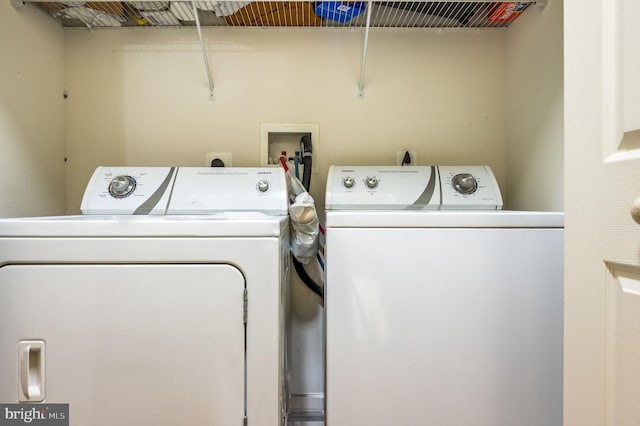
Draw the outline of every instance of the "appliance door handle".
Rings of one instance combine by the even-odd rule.
[[[633,203],[631,209],[631,214],[632,218],[636,223],[640,224],[640,197],[638,197]]]
[[[44,385],[45,381],[44,368],[44,341],[22,341],[18,343],[19,357],[19,371],[21,390],[20,401],[44,401]]]

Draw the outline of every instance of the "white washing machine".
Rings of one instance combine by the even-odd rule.
[[[289,274],[287,196],[285,176],[280,168],[97,168],[82,201],[83,216],[7,219],[0,222],[0,403],[69,403],[70,426],[202,425],[282,425],[284,413],[285,322]]]
[[[333,167],[329,170],[326,198],[326,426],[381,425],[494,426],[561,426],[563,397],[563,217],[561,213],[500,211],[503,199],[489,167]]]

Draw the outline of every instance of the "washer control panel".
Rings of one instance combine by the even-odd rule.
[[[390,210],[441,209],[445,210],[466,209],[502,209],[502,199],[499,188],[491,169],[487,166],[331,166],[329,171],[325,204],[327,210]]]
[[[440,176],[442,184],[442,209],[501,209],[503,204],[501,194],[496,180],[491,170],[488,166],[438,166]]]
[[[327,184],[326,203],[326,209],[437,209],[439,205],[439,179],[435,167],[408,166],[404,167],[388,166],[332,166],[329,171]]]
[[[285,172],[280,168],[217,168],[193,167],[98,167],[93,174],[84,193],[81,208],[82,214],[151,215],[176,214],[211,214],[230,213],[237,215],[241,212],[257,213],[272,215],[286,215],[288,211],[288,202]]]

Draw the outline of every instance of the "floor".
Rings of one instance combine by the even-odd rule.
[[[324,417],[322,412],[317,413],[309,413],[289,415],[287,422],[287,426],[324,426]]]

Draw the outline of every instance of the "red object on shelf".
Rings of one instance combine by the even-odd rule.
[[[529,6],[530,2],[510,2],[498,4],[490,10],[488,18],[489,22],[510,22],[514,20]]]

